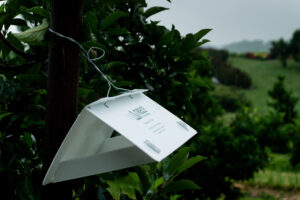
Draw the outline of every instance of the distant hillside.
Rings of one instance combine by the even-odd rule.
[[[266,43],[260,40],[249,41],[245,40],[243,41],[231,43],[222,47],[222,49],[225,49],[231,52],[238,53],[256,52],[269,52],[269,50],[271,46],[270,42],[268,42]]]

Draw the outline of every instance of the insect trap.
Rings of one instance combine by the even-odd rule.
[[[159,162],[165,158],[196,134],[196,131],[180,119],[148,97],[143,93],[147,90],[133,90],[117,96],[104,98],[87,105],[81,112],[72,126],[60,147],[49,168],[43,181],[43,185],[94,175],[144,164],[154,162]],[[111,137],[114,131],[119,132],[119,136]]]

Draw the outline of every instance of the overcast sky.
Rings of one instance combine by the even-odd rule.
[[[282,38],[289,39],[294,31],[300,28],[300,0],[172,0],[172,3],[169,3],[165,0],[147,0],[148,6],[161,6],[168,7],[169,9],[153,16],[151,19],[161,21],[161,24],[167,26],[169,29],[173,23],[178,30],[183,34],[190,33],[194,33],[203,28],[211,28],[214,30],[208,34],[206,38],[211,40],[210,46],[221,46],[225,44],[242,40],[254,40],[259,39],[266,41]]]

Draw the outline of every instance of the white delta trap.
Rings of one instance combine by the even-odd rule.
[[[196,131],[170,112],[142,93],[147,90],[134,90],[114,97],[103,98],[90,104],[83,109],[72,126],[60,147],[49,168],[43,181],[43,185],[94,175],[144,164],[154,162],[159,162],[169,155],[197,133]],[[118,132],[121,136],[111,137],[114,130]]]

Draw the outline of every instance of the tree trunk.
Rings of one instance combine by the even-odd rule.
[[[47,106],[46,127],[43,172],[45,173],[49,166],[65,136],[76,118],[77,114],[77,96],[80,61],[80,52],[78,47],[70,41],[59,37],[51,33],[50,35],[49,52],[48,58],[49,62],[48,69],[47,96]],[[78,41],[80,41],[81,35],[82,13],[83,0],[52,0],[51,22],[50,26],[54,31],[73,38]],[[51,184],[43,187],[42,192],[42,199],[72,199],[72,187],[73,181],[61,182],[63,183]]]

